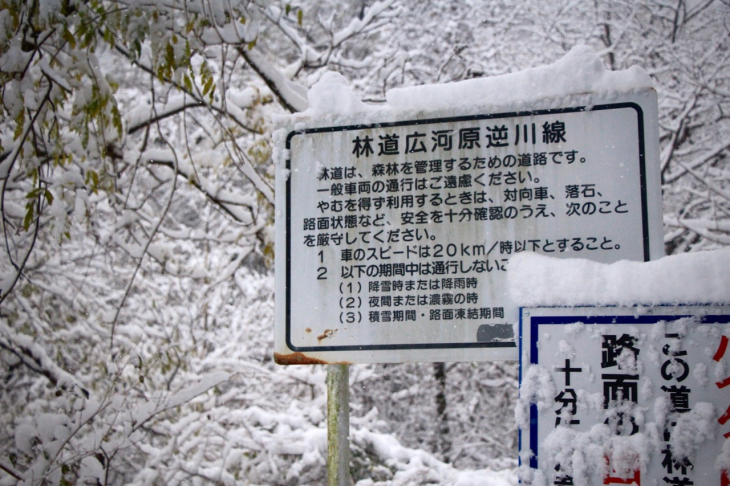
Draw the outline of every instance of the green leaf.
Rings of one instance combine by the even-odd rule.
[[[213,80],[212,76],[208,76],[205,82],[204,83],[203,90],[203,94],[204,96],[208,94],[213,88]]]
[[[95,39],[95,31],[90,29],[86,33],[84,37],[84,45],[85,47],[89,46],[91,50],[92,54],[94,52],[94,48],[93,43]]]
[[[174,66],[175,62],[175,56],[174,49],[172,45],[173,44],[167,44],[166,47],[165,56],[165,60],[168,66]]]
[[[31,191],[26,195],[26,199],[37,199],[38,196],[42,190],[41,188],[36,188]]]
[[[14,131],[14,140],[16,140],[22,135],[24,128],[25,114],[25,110],[21,109],[16,119],[16,127]]]
[[[122,118],[118,108],[115,104],[112,108],[112,124],[116,129],[119,137],[122,138],[123,129]]]
[[[90,188],[93,193],[96,194],[98,193],[99,183],[99,176],[97,172],[93,171],[88,171],[85,178],[85,183],[91,186]]]
[[[69,30],[67,27],[64,27],[62,34],[62,38],[70,45],[72,49],[75,49],[76,45],[76,41],[73,35]]]
[[[303,22],[303,10],[299,9],[297,13],[297,21],[299,26],[302,26]]]
[[[286,4],[285,9],[285,14],[288,15],[291,11],[291,4]]]
[[[34,219],[35,213],[35,203],[33,201],[26,203],[26,214],[23,223],[24,231],[28,231]]]

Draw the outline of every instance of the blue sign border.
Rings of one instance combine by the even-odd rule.
[[[730,324],[730,315],[724,315],[708,314],[704,315],[684,314],[671,315],[667,314],[649,314],[640,316],[634,315],[605,315],[597,316],[586,315],[564,316],[530,316],[530,365],[539,363],[539,356],[537,343],[539,336],[539,325],[566,325],[578,322],[588,325],[615,324],[623,325],[654,324],[661,321],[670,322],[689,317],[700,318],[700,323],[709,324]],[[530,441],[529,448],[531,452],[529,466],[533,469],[538,469],[538,412],[536,404],[530,404]],[[523,342],[524,306],[520,309],[519,332],[519,382],[521,387],[524,367]],[[518,448],[522,453],[522,432],[520,429],[518,441]],[[672,305],[672,307],[694,307],[694,305],[683,305]],[[706,304],[711,307],[719,304]],[[660,311],[662,306],[658,306]]]

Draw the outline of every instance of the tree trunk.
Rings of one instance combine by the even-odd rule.
[[[440,362],[433,364],[434,370],[434,377],[436,382],[437,388],[435,399],[436,403],[437,417],[436,443],[435,446],[436,452],[440,453],[444,462],[450,462],[449,456],[451,445],[448,439],[449,434],[448,415],[446,410],[447,406],[446,391],[446,372],[444,363]]]

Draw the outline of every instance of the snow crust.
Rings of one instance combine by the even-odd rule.
[[[717,250],[668,256],[658,260],[649,262],[622,261],[611,264],[604,264],[581,259],[557,259],[529,252],[515,254],[509,261],[508,288],[512,299],[521,306],[584,305],[617,305],[622,306],[668,304],[721,304],[730,303],[730,249]]]

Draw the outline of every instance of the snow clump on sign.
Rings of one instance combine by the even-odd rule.
[[[643,69],[634,66],[627,70],[614,72],[605,69],[603,63],[589,46],[575,46],[563,58],[552,64],[494,77],[472,79],[455,83],[394,89],[389,91],[386,96],[388,102],[391,107],[399,110],[418,109],[423,107],[424,100],[428,100],[429,109],[448,109],[458,106],[478,104],[482,106],[525,103],[543,99],[569,96],[595,92],[625,92],[654,87],[650,77]]]
[[[340,74],[335,72],[327,72],[322,77],[308,92],[307,96],[310,108],[308,112],[312,114],[322,114],[327,113],[344,114],[363,111],[368,108],[348,86],[346,78]]]
[[[472,112],[477,105],[481,111],[510,106],[517,109],[525,108],[543,100],[579,96],[591,93],[626,93],[654,87],[651,78],[644,70],[636,66],[622,71],[611,71],[606,69],[598,55],[589,46],[576,46],[555,63],[504,75],[472,79],[451,83],[426,85],[391,89],[386,94],[386,103],[379,105],[367,105],[350,89],[345,78],[340,73],[327,72],[308,92],[308,108],[304,113],[284,117],[288,119],[328,114],[338,115],[359,114],[352,122],[365,123],[367,112],[380,113],[384,111],[409,112],[414,116],[423,111],[450,111],[462,113]]]
[[[611,264],[604,264],[581,259],[557,259],[529,252],[520,253],[509,259],[508,288],[514,301],[523,306],[558,305],[617,305],[621,306],[671,304],[721,304],[730,302],[730,249],[717,250],[669,256],[655,261],[643,262],[622,261]]]

